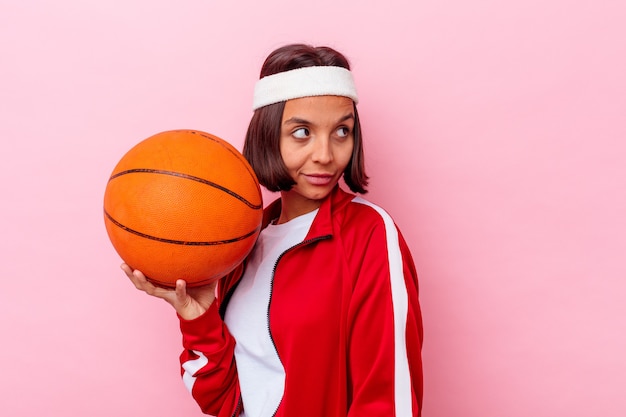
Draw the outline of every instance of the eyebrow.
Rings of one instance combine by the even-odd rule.
[[[301,124],[310,125],[311,123],[310,121],[297,117],[293,117],[284,121],[283,125],[292,124]],[[346,121],[352,119],[354,120],[355,118],[353,113],[349,113],[338,120],[337,123],[338,124]]]

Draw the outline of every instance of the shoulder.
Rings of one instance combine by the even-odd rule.
[[[344,191],[341,187],[337,186],[325,204],[320,208],[321,216],[328,215],[342,223],[346,220],[354,219],[356,217],[363,221],[376,221],[391,220],[391,216],[384,209],[361,196]]]
[[[391,215],[382,207],[360,196],[354,196],[348,203],[343,206],[341,215],[336,217],[335,222],[335,232],[343,242],[344,246],[354,255],[353,251],[375,252],[380,251],[384,252],[390,248],[399,246],[402,238],[398,229]]]
[[[360,196],[355,196],[351,201],[350,207],[354,210],[356,210],[361,214],[371,216],[375,219],[381,221],[394,223],[391,216],[385,209],[378,205]]]
[[[344,217],[343,220],[344,226],[349,226],[367,229],[372,228],[396,228],[394,221],[390,214],[382,207],[360,196],[354,196],[345,207]]]

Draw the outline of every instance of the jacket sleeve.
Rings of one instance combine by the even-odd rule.
[[[417,277],[413,261],[407,246],[392,220],[387,219],[371,228],[368,235],[350,258],[355,275],[348,316],[348,351],[349,417],[377,416],[415,417],[421,415],[422,393],[422,364],[421,359],[422,323],[418,297]]]
[[[234,356],[235,341],[218,313],[217,302],[214,302],[205,314],[193,320],[184,320],[179,316],[181,330],[183,337],[183,351],[180,357],[182,378],[184,383],[204,413],[220,417],[230,417],[240,414],[240,393]]]

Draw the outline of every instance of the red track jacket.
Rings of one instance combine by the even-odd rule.
[[[376,206],[337,187],[322,204],[304,241],[281,255],[275,269],[268,315],[268,328],[285,371],[284,394],[275,417],[420,417],[422,397],[422,366],[421,359],[422,327],[416,271],[407,245],[388,214]],[[184,350],[181,359],[183,381],[204,412],[221,417],[239,415],[241,403],[234,353],[235,341],[222,320],[229,298],[243,272],[242,265],[218,283],[218,298],[204,315],[189,321],[180,319]],[[264,226],[279,215],[281,201],[277,201],[265,210]]]

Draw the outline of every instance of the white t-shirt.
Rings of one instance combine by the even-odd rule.
[[[231,298],[225,316],[225,322],[236,341],[235,354],[244,410],[244,417],[261,417],[272,416],[279,406],[284,390],[285,372],[270,337],[268,308],[274,268],[279,256],[288,249],[302,242],[306,236],[317,212],[316,210],[279,225],[270,225],[262,231],[252,252],[245,272]]]

